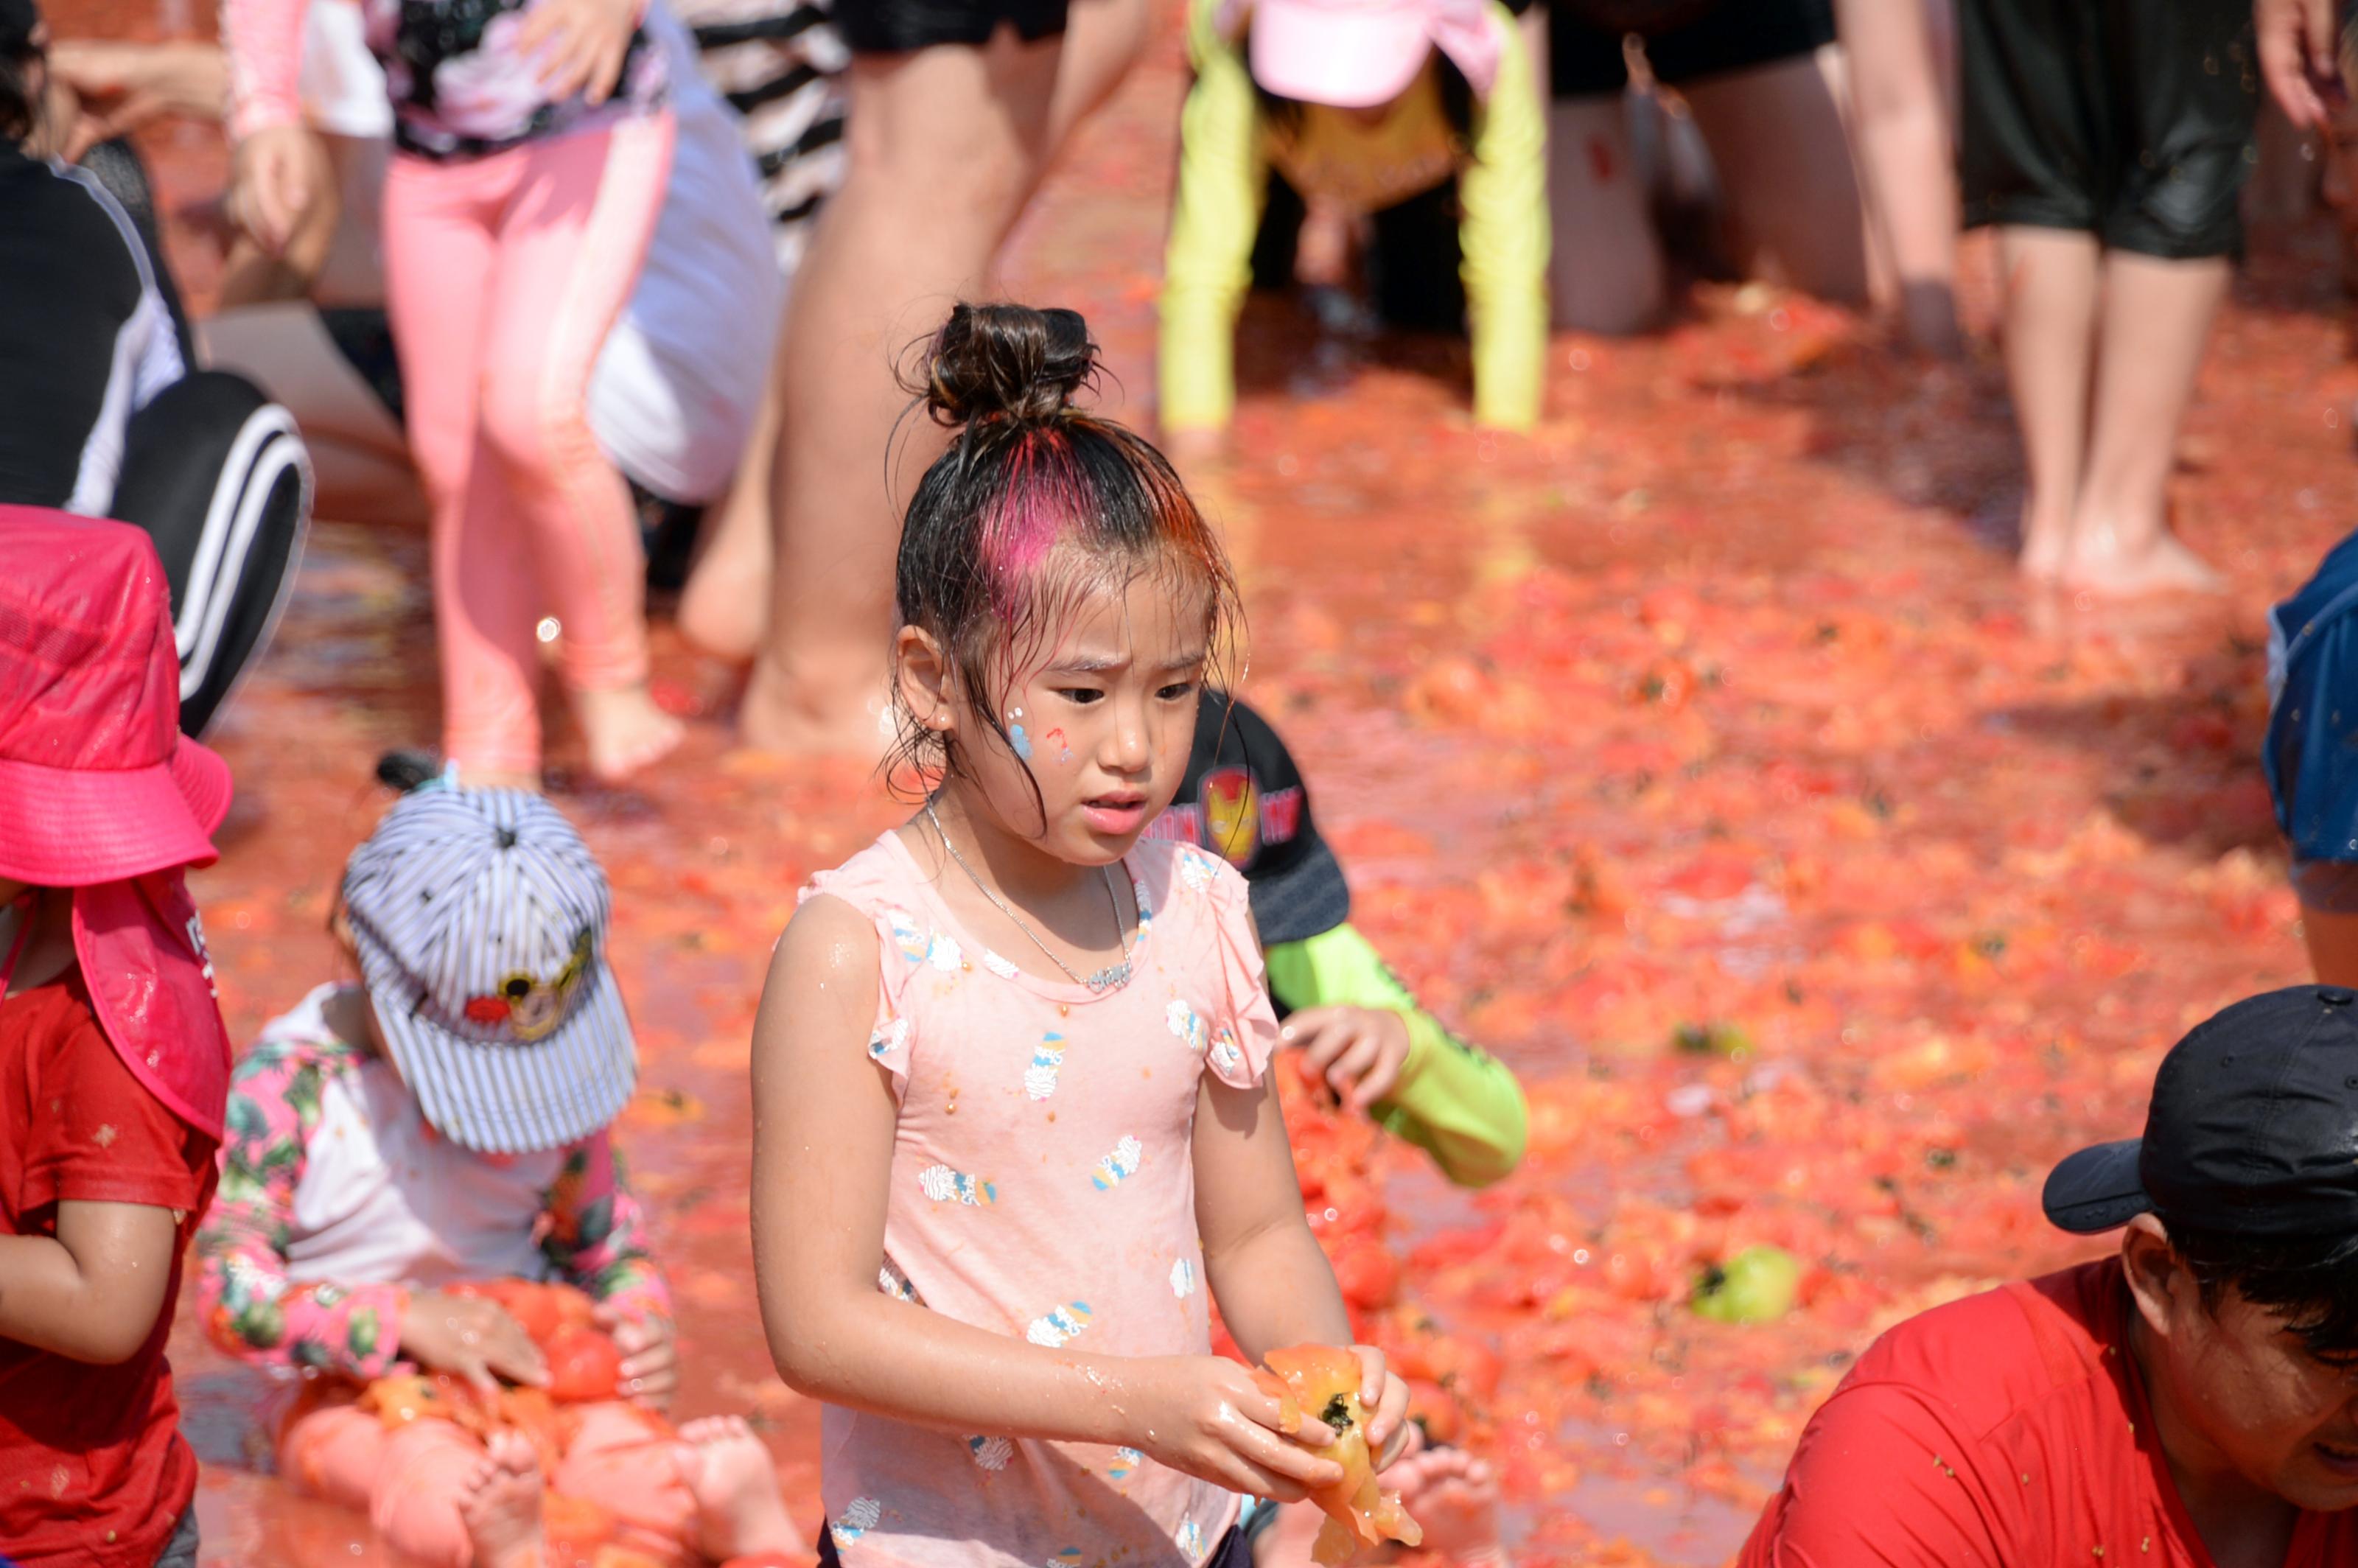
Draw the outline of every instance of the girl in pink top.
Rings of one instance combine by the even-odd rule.
[[[595,774],[615,778],[676,745],[681,728],[649,696],[642,547],[631,492],[588,424],[588,384],[609,330],[633,291],[664,199],[674,138],[664,54],[637,25],[647,0],[362,0],[369,47],[385,67],[396,150],[386,178],[381,226],[388,316],[401,364],[408,438],[432,507],[432,573],[443,689],[443,750],[471,784],[538,788],[542,732],[535,696],[543,631],[554,633]],[[231,210],[274,253],[316,220],[329,171],[303,123],[297,83],[306,0],[225,0],[222,16],[232,71],[235,165]]]
[[[1070,404],[1097,369],[1085,322],[1072,311],[959,306],[934,343],[923,395],[935,419],[957,432],[911,501],[898,557],[897,690],[905,756],[936,787],[914,818],[812,883],[777,949],[755,1032],[754,1238],[764,1325],[782,1376],[825,1401],[823,1558],[869,1564],[1190,1568],[1249,1560],[1232,1532],[1242,1492],[1289,1500],[1339,1478],[1315,1422],[1287,1423],[1245,1368],[1208,1353],[1211,1301],[1249,1355],[1300,1342],[1349,1343],[1348,1321],[1329,1269],[1304,1221],[1281,1116],[1263,1070],[1277,1033],[1241,878],[1220,859],[1167,840],[1141,842],[1186,771],[1200,683],[1235,611],[1234,584],[1210,528],[1150,445]],[[1359,1347],[1371,1438],[1390,1458],[1404,1434],[1405,1389],[1373,1348]]]

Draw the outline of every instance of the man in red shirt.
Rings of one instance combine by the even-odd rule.
[[[180,1434],[166,1348],[185,1249],[212,1195],[230,1056],[182,868],[212,860],[211,836],[229,801],[228,774],[218,758],[178,733],[177,654],[157,556],[145,534],[120,524],[0,506],[8,565],[0,574],[0,1561],[32,1568],[194,1568],[196,1458]]]
[[[2144,1138],[2085,1149],[2057,1166],[2045,1187],[2045,1212],[2062,1229],[2091,1235],[2124,1226],[2118,1255],[1951,1303],[1900,1325],[1877,1340],[1805,1429],[1784,1481],[1739,1558],[1737,1568],[1886,1568],[1889,1565],[2153,1564],[2155,1568],[2299,1568],[2358,1563],[2358,992],[2302,986],[2250,998],[2213,1016],[2178,1043],[2158,1069]]]

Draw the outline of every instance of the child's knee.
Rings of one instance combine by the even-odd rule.
[[[373,1483],[382,1465],[386,1435],[380,1417],[348,1402],[300,1413],[287,1423],[278,1444],[277,1465],[280,1476],[297,1490],[362,1511],[372,1507]]]
[[[589,427],[585,387],[568,388],[552,384],[552,378],[538,367],[486,376],[481,392],[479,417],[482,443],[492,459],[501,463],[514,482],[530,487],[561,483],[568,469],[596,456],[595,438]]]

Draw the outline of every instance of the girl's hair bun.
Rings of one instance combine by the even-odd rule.
[[[1018,304],[957,304],[930,345],[923,393],[931,416],[941,425],[981,424],[1002,418],[1017,426],[1043,424],[1066,411],[1074,394],[1093,382],[1098,367],[1098,349],[1080,313],[1064,308],[1037,309]]]

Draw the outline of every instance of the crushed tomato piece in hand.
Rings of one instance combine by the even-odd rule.
[[[1270,1352],[1265,1358],[1269,1370],[1255,1373],[1256,1381],[1280,1400],[1289,1424],[1301,1415],[1321,1422],[1337,1433],[1335,1443],[1314,1451],[1342,1465],[1343,1476],[1335,1486],[1312,1490],[1308,1498],[1328,1516],[1314,1545],[1313,1561],[1327,1568],[1347,1562],[1363,1549],[1391,1540],[1412,1547],[1422,1542],[1422,1530],[1403,1508],[1398,1491],[1380,1489],[1365,1431],[1367,1413],[1359,1398],[1361,1370],[1357,1357],[1346,1348],[1307,1344]]]

